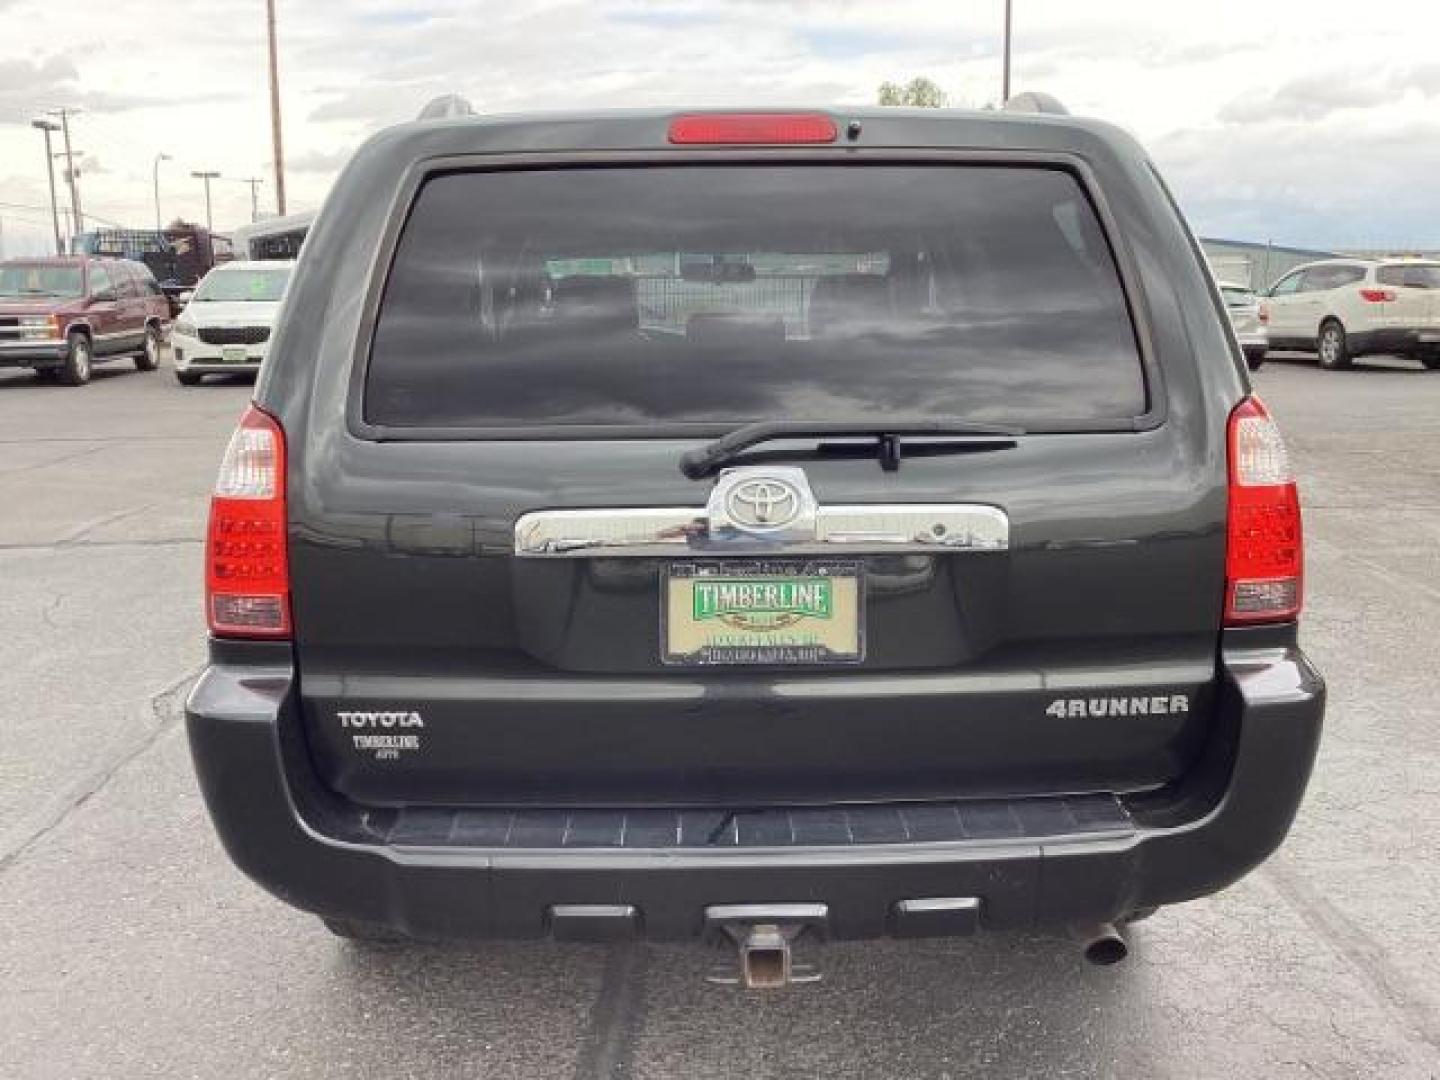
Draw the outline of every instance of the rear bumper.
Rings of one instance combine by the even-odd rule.
[[[1285,837],[1304,792],[1318,744],[1324,704],[1324,683],[1297,648],[1246,631],[1225,653],[1220,726],[1202,760],[1182,785],[1125,803],[1120,817],[1093,828],[937,841],[766,845],[620,847],[456,841],[456,831],[409,836],[327,791],[314,775],[297,716],[288,645],[263,646],[240,663],[218,656],[187,702],[187,727],[199,783],[224,846],[240,868],[279,898],[316,914],[382,923],[425,938],[573,936],[570,920],[555,918],[555,909],[622,912],[621,932],[663,940],[703,935],[706,907],[727,904],[821,903],[827,908],[824,932],[838,939],[910,934],[902,922],[905,900],[973,897],[982,927],[1007,928],[1109,920],[1140,907],[1184,901],[1221,890],[1264,860]],[[616,923],[596,932],[614,937]]]
[[[1267,332],[1262,331],[1256,332],[1243,332],[1236,335],[1246,355],[1258,354],[1262,355],[1268,351],[1269,343]]]
[[[68,344],[64,341],[0,341],[0,367],[49,367],[61,365],[68,356]]]
[[[1386,328],[1368,331],[1358,331],[1347,334],[1347,343],[1351,352],[1356,355],[1369,354],[1408,354],[1420,352],[1440,352],[1440,327],[1422,329]]]

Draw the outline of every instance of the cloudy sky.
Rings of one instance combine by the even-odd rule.
[[[1323,246],[1440,245],[1440,0],[1204,0],[1015,0],[1015,89],[1047,89],[1076,111],[1117,121],[1145,140],[1201,234]],[[635,105],[869,103],[881,81],[929,75],[960,105],[983,106],[999,96],[1000,0],[279,0],[285,145],[291,210],[317,206],[349,152],[374,129],[412,116],[433,95],[458,90],[483,112]],[[71,139],[83,156],[82,203],[88,216],[138,226],[153,222],[152,165],[159,152],[163,214],[203,220],[203,190],[191,170],[216,169],[215,222],[222,231],[250,219],[250,188],[239,179],[262,176],[261,208],[273,208],[262,0],[0,0],[0,224],[5,252],[44,251],[49,233],[43,147],[30,119],[59,105],[78,108]]]

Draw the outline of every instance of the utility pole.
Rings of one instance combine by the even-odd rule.
[[[64,245],[62,240],[56,194],[51,136],[54,131],[59,130],[59,125],[44,119],[34,119],[31,126],[43,132],[45,144],[45,152],[49,185],[50,205],[57,256],[64,254]]]
[[[154,156],[152,168],[155,219],[156,232],[160,234],[163,230],[163,222],[160,203],[160,193],[158,179],[158,170],[161,162],[172,160],[171,156],[165,153],[160,153]]]
[[[266,0],[272,137],[277,213],[282,216],[286,214],[286,200],[284,178],[284,163],[280,106],[278,58],[275,13],[275,0]]]
[[[1012,31],[1012,0],[1005,0],[1004,19],[1003,54],[1003,68],[1001,106],[1003,107],[1011,95],[1011,53]]]
[[[60,117],[64,148],[63,154],[66,159],[66,175],[69,185],[75,232],[83,231],[83,218],[78,183],[78,174],[74,165],[75,154],[72,150],[68,122],[69,117],[75,110],[62,108],[55,110],[49,113]]]
[[[221,178],[221,174],[217,171],[192,171],[191,177],[201,179],[204,183],[206,206],[206,214],[207,232],[213,233],[211,194],[210,180]]]
[[[264,182],[262,178],[243,178],[238,180],[239,183],[248,184],[251,190],[252,214],[251,223],[258,221],[259,210],[258,209],[258,187]]]

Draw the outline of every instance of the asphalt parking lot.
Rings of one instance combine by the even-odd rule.
[[[719,956],[697,947],[607,948],[534,944],[376,952],[345,945],[241,878],[219,849],[192,778],[178,709],[205,656],[200,606],[200,540],[208,491],[225,439],[251,388],[242,381],[184,390],[169,375],[107,365],[88,388],[66,389],[0,370],[0,1059],[0,1078],[159,1077],[1097,1077],[1440,1077],[1440,664],[1440,375],[1403,361],[1372,362],[1351,373],[1321,373],[1310,362],[1273,361],[1257,375],[1258,387],[1287,431],[1302,472],[1308,531],[1307,647],[1332,684],[1327,736],[1309,797],[1287,846],[1260,871],[1216,898],[1165,911],[1136,929],[1131,961],[1115,969],[1087,968],[1063,938],[991,936],[963,942],[832,946],[818,956],[825,981],[772,996],[749,996],[702,980]]]

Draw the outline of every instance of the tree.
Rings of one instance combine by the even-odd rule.
[[[949,96],[933,80],[924,76],[917,76],[903,86],[889,81],[882,83],[878,91],[878,103],[883,106],[908,106],[934,108],[945,107],[949,102]]]

